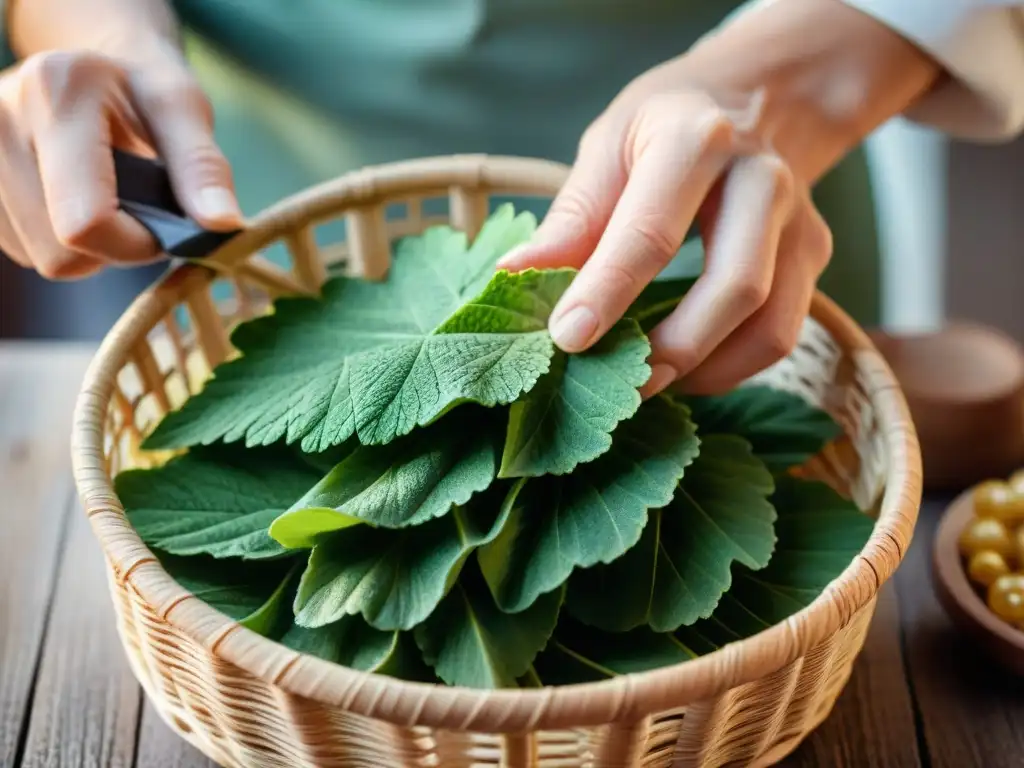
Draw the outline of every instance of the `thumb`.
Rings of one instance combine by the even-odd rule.
[[[500,259],[497,267],[513,271],[532,268],[581,267],[595,250],[626,183],[627,173],[622,163],[620,142],[602,128],[590,127],[581,140],[576,160],[567,179],[531,240],[511,250]]]
[[[157,91],[136,93],[136,98],[147,128],[161,157],[166,164],[176,196],[184,210],[201,225],[211,230],[227,230],[243,226],[243,217],[236,199],[230,166],[214,140],[212,110],[205,96],[196,84],[190,82],[169,87],[163,86]]]

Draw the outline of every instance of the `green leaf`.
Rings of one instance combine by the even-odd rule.
[[[672,665],[694,659],[698,654],[671,634],[656,633],[647,628],[639,628],[628,632],[606,633],[562,616],[553,640],[537,658],[534,665],[537,674],[545,685],[560,685],[596,681],[620,675],[640,672]]]
[[[650,331],[675,310],[681,300],[697,281],[699,275],[691,277],[655,280],[646,287],[626,312],[626,316],[637,321],[645,333]]]
[[[719,434],[735,434],[750,441],[756,455],[775,473],[781,473],[794,466],[800,465],[821,451],[825,445],[842,434],[842,429],[826,412],[813,406],[800,396],[793,393],[761,385],[746,385],[723,395],[709,396],[691,396],[680,399],[689,406],[700,435]]]
[[[294,585],[301,570],[301,560],[291,560],[292,565],[290,569],[282,575],[277,587],[267,600],[255,611],[241,619],[240,623],[251,630],[265,636],[271,636],[278,632],[282,626],[286,626],[291,623],[291,613],[288,609],[291,597],[294,591]]]
[[[295,596],[303,564],[301,558],[293,558],[293,565],[270,598],[256,611],[246,618],[245,625],[271,638],[296,651],[359,670],[376,671],[390,663],[397,649],[398,633],[380,631],[369,627],[360,616],[348,616],[328,626],[312,629],[301,627],[295,624],[291,607]]]
[[[579,466],[573,474],[529,479],[510,501],[512,508],[509,519],[493,542],[482,547],[478,555],[481,568],[501,609],[517,613],[532,605],[539,596],[560,587],[574,569],[613,561],[638,542],[650,509],[668,505],[681,477],[698,452],[698,442],[687,410],[659,396],[644,403],[633,418],[622,423],[615,432],[611,449],[593,462]]]
[[[353,437],[340,444],[323,451],[315,453],[306,453],[300,450],[300,446],[293,444],[287,448],[318,472],[319,478],[325,475],[338,464],[345,460],[350,454],[360,446],[359,440]]]
[[[544,647],[555,628],[563,597],[563,590],[557,590],[540,597],[529,609],[517,614],[505,614],[496,605],[475,561],[470,560],[453,588],[427,620],[416,628],[414,636],[426,663],[434,667],[439,677],[447,684],[478,688],[517,688],[517,678],[525,674],[539,651]]]
[[[512,405],[500,473],[502,477],[536,477],[548,474],[565,474],[603,454],[612,444],[611,433],[619,422],[632,416],[640,405],[638,387],[645,383],[651,371],[646,362],[651,347],[634,321],[624,320],[618,323],[593,347],[585,353],[572,355],[556,352],[550,370],[527,395]]]
[[[466,250],[466,237],[464,233],[444,227],[436,227],[441,232],[447,231],[447,240],[452,241],[449,247],[457,254],[449,258],[446,255],[443,267],[454,284],[460,286],[460,295],[464,297],[475,296],[481,292],[491,279],[496,269],[498,260],[513,248],[530,240],[535,232],[537,224],[535,216],[528,211],[516,215],[512,204],[506,203],[498,207],[484,223],[470,247]]]
[[[312,630],[293,624],[279,640],[282,644],[298,652],[310,655],[357,670],[378,671],[390,662],[397,649],[399,634],[395,632],[384,632],[371,628],[360,616],[347,616],[332,624]]]
[[[455,335],[544,333],[547,321],[555,305],[576,274],[574,269],[562,269],[544,270],[528,269],[515,273],[503,271],[496,272],[480,293],[461,306],[437,328],[437,333]]]
[[[398,633],[398,641],[395,649],[384,664],[376,671],[381,674],[408,681],[438,684],[443,683],[433,669],[424,662],[421,652],[414,640],[412,632]]]
[[[860,511],[856,506],[823,483],[782,476],[776,479],[777,486],[772,501],[778,513],[776,532],[778,539],[771,561],[764,570],[754,571],[742,566],[735,566],[733,584],[710,618],[677,631],[676,638],[704,654],[731,642],[748,637],[783,621],[812,603],[864,548],[874,527],[874,520]]]
[[[782,622],[812,603],[852,562],[869,540],[875,521],[823,483],[783,476],[776,478],[776,490],[771,499],[778,513],[776,528],[778,541],[768,567],[755,572],[740,564],[734,565],[733,584],[710,617],[671,633],[655,633],[645,626],[623,633],[606,633],[562,616],[553,639],[533,664],[545,684],[568,684],[597,680],[616,675],[658,668],[717,650],[726,644],[750,637]]]
[[[219,366],[202,391],[190,398],[180,410],[168,414],[146,441],[146,447],[159,448],[244,439],[247,445],[300,441],[304,451],[317,452],[341,443],[355,433],[363,444],[384,444],[434,420],[456,403],[472,401],[488,406],[510,403],[532,387],[549,366],[554,347],[545,325],[552,308],[574,275],[574,270],[497,272],[481,290],[482,275],[500,254],[490,249],[504,248],[528,231],[531,218],[514,217],[508,207],[495,214],[467,254],[464,236],[446,227],[429,228],[422,236],[400,240],[388,280],[379,283],[339,277],[325,284],[321,299],[296,298],[277,301],[274,313],[238,326],[231,340],[242,356]]]
[[[495,537],[509,516],[510,506],[506,487],[494,485],[494,490],[476,497],[467,507],[457,507],[443,517],[416,527],[394,530],[356,526],[328,535],[314,547],[301,581],[295,604],[296,623],[313,628],[333,623],[346,615],[362,614],[372,627],[383,630],[408,630],[427,618],[445,596],[472,550]]]
[[[157,553],[160,564],[178,584],[220,612],[258,633],[268,635],[276,628],[288,586],[293,580],[297,563],[296,559],[265,561],[217,560],[207,556],[184,557],[163,553]]]
[[[178,555],[208,554],[218,558],[239,557],[249,559],[272,558],[286,554],[286,550],[267,534],[271,522],[305,493],[320,478],[320,474],[293,451],[280,445],[268,448],[250,449],[222,444],[208,447],[198,447],[158,468],[128,470],[115,476],[115,489],[131,523],[147,545]]]
[[[731,564],[736,561],[754,570],[767,566],[775,543],[775,510],[767,498],[773,492],[773,478],[745,441],[734,436],[714,435],[702,438],[699,455],[688,469],[670,505],[652,512],[639,544],[611,564],[575,573],[570,583],[568,606],[574,617],[606,631],[620,632],[646,624],[658,632],[667,632],[710,615],[731,584]]]
[[[503,437],[501,420],[486,409],[465,406],[450,413],[434,424],[383,446],[359,446],[270,526],[270,536],[289,548],[313,547],[318,536],[360,522],[390,528],[418,525],[445,514],[455,505],[465,505],[472,495],[488,488],[496,476]]]

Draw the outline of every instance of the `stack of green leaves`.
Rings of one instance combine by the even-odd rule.
[[[397,241],[391,271],[382,283],[342,277],[329,280],[319,297],[281,299],[271,314],[240,325],[231,338],[241,356],[219,366],[203,389],[159,423],[145,447],[188,449],[159,468],[121,472],[115,486],[132,524],[182,586],[248,627],[293,648],[348,666],[411,679],[485,688],[569,684],[681,662],[767,628],[809,604],[862,550],[873,521],[824,484],[798,479],[790,473],[840,432],[833,420],[797,396],[761,386],[745,386],[723,396],[693,398],[659,395],[642,403],[638,390],[649,377],[647,327],[677,304],[690,282],[656,282],[593,349],[570,356],[556,349],[546,329],[549,314],[575,273],[571,270],[495,271],[497,258],[531,236],[536,221],[505,206],[492,215],[473,242],[445,226]]]

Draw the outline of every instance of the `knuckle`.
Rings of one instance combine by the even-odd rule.
[[[650,110],[666,128],[677,134],[691,135],[700,149],[704,151],[721,149],[730,146],[734,137],[734,126],[728,115],[708,94],[698,91],[661,94],[651,99]]]
[[[90,259],[65,248],[53,248],[34,260],[37,272],[43,277],[49,280],[59,280],[72,278],[82,274],[83,270],[91,263]]]
[[[701,337],[686,332],[679,326],[677,318],[669,317],[652,330],[649,336],[653,349],[659,358],[672,365],[679,376],[688,376],[702,363],[706,355],[703,349],[704,343]]]
[[[225,158],[217,147],[211,142],[203,141],[184,149],[176,155],[175,164],[178,171],[202,185],[207,184],[221,186],[226,182],[225,176],[230,174]]]
[[[54,233],[58,243],[62,246],[72,251],[86,247],[102,238],[103,234],[111,231],[116,226],[116,210],[87,212],[74,218],[58,216],[54,217],[53,222]]]
[[[765,329],[763,336],[762,345],[766,356],[772,363],[790,355],[798,343],[800,326],[795,322],[793,323],[774,325]]]
[[[764,182],[770,191],[773,202],[777,205],[788,205],[793,198],[795,186],[795,179],[789,167],[782,159],[775,155],[761,155],[758,160],[764,176]]]
[[[94,87],[98,83],[122,76],[123,72],[111,61],[97,54],[87,52],[67,51],[52,51],[33,55],[26,59],[20,67],[23,96],[50,105],[51,111],[60,112],[77,102],[83,93]]]
[[[213,109],[209,100],[195,81],[190,77],[172,75],[165,77],[138,81],[133,88],[138,98],[144,105],[144,110],[164,118],[181,117],[182,115],[199,116],[207,126],[212,127],[213,121]]]
[[[768,298],[771,286],[767,282],[744,276],[740,276],[729,284],[725,291],[726,300],[741,313],[748,316],[763,306]]]
[[[640,258],[645,261],[652,260],[661,263],[666,263],[678,252],[680,245],[679,238],[675,237],[673,230],[675,226],[674,222],[665,214],[652,212],[643,212],[634,217],[631,223],[631,228],[637,241],[637,251]]]
[[[566,185],[557,196],[553,202],[547,216],[559,220],[575,229],[581,230],[585,228],[586,223],[594,218],[598,210],[597,199],[588,188],[580,184]]]
[[[26,58],[20,66],[19,71],[22,78],[36,84],[44,85],[52,82],[56,79],[62,79],[63,74],[68,71],[77,60],[78,54],[59,51],[36,53]]]
[[[702,359],[700,352],[695,346],[688,344],[672,344],[662,346],[660,354],[665,360],[671,364],[680,375],[684,375],[693,370],[698,366]]]
[[[596,277],[597,289],[594,294],[601,296],[620,296],[626,294],[632,295],[638,291],[639,283],[638,277],[633,270],[624,265],[612,262],[602,265],[599,273]]]
[[[792,203],[796,187],[795,179],[787,164],[778,155],[762,153],[741,158],[736,164],[735,170],[737,182],[749,186],[752,192],[772,210],[783,208],[788,209]]]
[[[637,151],[641,150],[656,137],[672,136],[672,141],[682,140],[695,149],[698,155],[731,151],[735,141],[735,126],[726,113],[708,94],[700,91],[684,91],[680,92],[661,92],[648,97],[641,106],[631,132],[631,139]]]
[[[695,129],[702,151],[707,152],[725,151],[733,145],[735,136],[734,124],[718,105],[713,104],[708,106],[704,115],[702,115]]]

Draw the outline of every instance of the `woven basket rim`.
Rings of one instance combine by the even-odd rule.
[[[118,372],[130,357],[131,350],[198,282],[211,280],[211,269],[187,263],[172,270],[136,298],[102,342],[85,375],[75,407],[71,444],[74,475],[81,501],[116,579],[129,585],[161,617],[221,659],[283,691],[342,708],[348,712],[400,725],[494,732],[520,732],[639,721],[653,713],[685,706],[778,671],[845,626],[856,612],[868,604],[899,564],[910,542],[921,498],[921,458],[907,405],[892,373],[864,331],[823,294],[815,294],[810,314],[857,363],[867,380],[862,383],[877,411],[889,460],[878,518],[868,543],[834,582],[806,608],[758,634],[682,664],[591,683],[537,689],[489,691],[409,682],[354,670],[295,652],[247,629],[183,590],[164,570],[128,522],[105,467],[103,447],[105,418]],[[467,155],[420,159],[361,169],[287,198],[254,218],[249,227],[212,258],[251,251],[252,244],[270,233],[326,217],[339,209],[378,203],[394,196],[459,186],[494,194],[511,186],[519,194],[553,195],[568,170],[561,164],[527,158]]]

